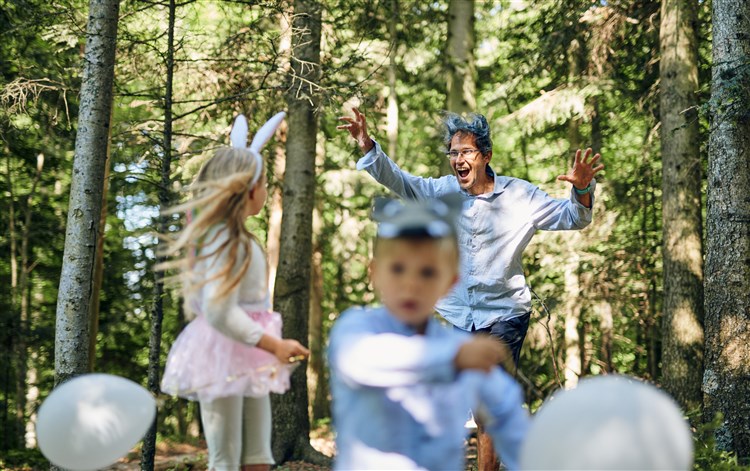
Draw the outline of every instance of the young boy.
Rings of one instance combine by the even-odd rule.
[[[333,399],[333,418],[337,436],[336,470],[395,469],[463,470],[466,410],[477,410],[508,469],[517,469],[519,449],[528,427],[528,415],[523,407],[520,387],[496,365],[509,355],[507,349],[496,339],[465,334],[443,325],[433,317],[433,305],[457,281],[459,256],[454,223],[461,209],[461,200],[452,195],[440,200],[376,202],[373,218],[380,222],[370,271],[373,284],[383,304],[380,308],[352,308],[343,313],[332,329],[328,351]]]

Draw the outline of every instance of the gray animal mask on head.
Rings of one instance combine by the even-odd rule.
[[[406,237],[423,238],[433,238],[456,237],[457,227],[457,221],[462,209],[463,197],[456,193],[437,198],[418,200],[402,200],[387,198],[376,198],[373,209],[372,218],[379,223],[377,233],[378,237],[386,239]]]

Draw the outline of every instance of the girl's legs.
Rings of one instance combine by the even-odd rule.
[[[242,417],[243,421],[242,437],[243,435],[242,466],[242,471],[268,471],[274,462],[271,447],[271,436],[272,430],[270,396],[266,395],[259,398],[248,397],[244,398]]]
[[[253,465],[243,465],[241,468],[242,471],[269,471],[270,469],[270,465],[268,464],[257,464]]]
[[[238,396],[220,398],[207,402],[201,401],[201,417],[208,448],[208,466],[211,471],[235,471],[239,469],[242,443],[242,406],[243,398]]]

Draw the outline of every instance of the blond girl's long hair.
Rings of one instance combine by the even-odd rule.
[[[245,227],[245,219],[250,192],[255,186],[266,183],[262,177],[265,168],[262,159],[257,157],[252,150],[240,148],[222,147],[203,165],[190,189],[194,196],[187,202],[169,209],[165,213],[181,213],[192,214],[192,218],[178,234],[171,236],[161,235],[168,242],[160,254],[170,259],[157,265],[156,270],[178,269],[180,273],[166,279],[181,282],[188,312],[192,314],[189,299],[192,294],[206,284],[215,280],[221,280],[215,298],[220,299],[237,287],[250,266],[252,254],[252,242],[258,239]],[[215,276],[208,278],[196,271],[196,262],[225,253],[228,261]],[[213,243],[220,234],[226,230],[226,240],[216,249],[207,253],[203,249]],[[209,232],[220,224],[224,227],[209,238]],[[239,252],[245,255],[238,266],[237,262]]]

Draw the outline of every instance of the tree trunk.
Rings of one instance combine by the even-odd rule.
[[[19,399],[19,394],[23,394],[24,382],[25,378],[18,372],[24,368],[20,365],[25,364],[25,355],[26,349],[23,330],[23,323],[19,305],[19,296],[18,241],[18,235],[16,227],[15,196],[10,152],[6,153],[6,177],[9,195],[8,222],[10,275],[11,279],[10,290],[10,310],[8,321],[6,360],[6,390],[4,396],[4,416],[5,420],[4,449],[15,449],[19,446],[23,421],[23,399]],[[15,386],[16,399],[13,419],[9,419],[9,400],[12,395],[10,391]],[[15,363],[15,385],[12,384],[10,372],[14,369]],[[11,332],[17,332],[21,331],[21,335],[12,335]]]
[[[662,384],[687,411],[702,405],[701,380],[703,371],[703,275],[700,147],[698,141],[697,94],[698,86],[698,58],[696,24],[697,0],[662,0],[660,34],[660,99],[662,171],[662,210],[664,299],[662,323]]]
[[[612,306],[607,300],[606,293],[604,300],[600,301],[597,311],[600,317],[601,344],[600,349],[600,359],[603,370],[607,373],[611,373],[614,369],[612,358],[613,335],[614,327],[613,323]]]
[[[474,53],[475,34],[474,30],[475,18],[474,20],[475,5],[474,0],[450,0],[448,10],[448,30],[446,54],[447,80],[447,92],[446,109],[451,112],[462,114],[463,113],[476,111],[476,71]],[[444,159],[441,171],[444,175],[452,172],[448,159]]]
[[[387,125],[388,153],[391,158],[398,162],[397,154],[398,144],[399,120],[398,96],[396,91],[397,79],[397,67],[396,58],[398,51],[398,42],[397,27],[399,19],[399,5],[398,0],[391,0],[391,17],[388,26],[389,36],[391,43],[391,48],[389,57],[388,78],[389,89],[387,115]]]
[[[308,366],[309,382],[309,390],[313,392],[311,415],[313,420],[330,417],[327,382],[324,356],[325,350],[325,340],[323,336],[323,315],[322,304],[324,297],[324,289],[322,263],[323,256],[319,244],[316,244],[313,255],[311,287],[312,291],[310,311],[310,323],[309,342],[311,353],[310,361]]]
[[[79,118],[68,212],[65,243],[56,314],[55,343],[55,384],[59,384],[75,376],[86,372],[88,368],[89,324],[89,311],[101,213],[104,171],[106,161],[110,114],[112,103],[119,0],[91,0],[89,6],[89,19],[84,60],[83,80],[80,96]]]
[[[582,373],[582,359],[581,338],[579,334],[579,327],[582,309],[580,280],[578,271],[580,264],[580,256],[577,252],[581,239],[580,232],[564,233],[565,240],[563,244],[568,252],[564,277],[565,287],[564,314],[565,318],[564,343],[565,366],[564,370],[565,388],[570,389],[575,388]],[[584,51],[579,40],[573,39],[568,48],[568,80],[569,84],[575,84],[580,80],[581,66]],[[561,173],[565,173],[573,166],[575,152],[581,147],[583,139],[580,131],[581,119],[577,118],[568,120],[567,128],[569,151],[569,159]]]
[[[750,460],[750,323],[750,207],[748,200],[750,189],[750,90],[747,85],[750,78],[750,3],[731,0],[713,0],[713,47],[711,131],[709,147],[707,210],[707,254],[705,266],[706,361],[703,382],[706,420],[710,420],[719,412],[723,414],[723,421],[716,433],[717,445],[722,449],[735,451],[742,460]]]
[[[447,76],[448,86],[447,109],[452,112],[461,113],[476,111],[476,70],[474,56],[475,35],[474,30],[474,15],[475,7],[474,0],[450,0],[448,13],[447,64],[448,72]]]
[[[647,313],[646,341],[648,346],[647,355],[648,378],[655,381],[659,376],[659,370],[661,363],[661,352],[660,347],[661,333],[658,327],[657,294],[658,278],[656,264],[657,257],[653,256],[657,247],[653,247],[644,254],[644,269],[648,276],[648,288],[644,312]],[[652,171],[649,170],[644,198],[644,229],[642,240],[645,247],[649,247],[649,241],[653,240],[648,235],[655,233],[658,227],[657,223],[656,198]]]
[[[32,268],[30,262],[30,249],[29,242],[31,234],[32,216],[32,199],[35,195],[41,176],[44,163],[44,154],[39,154],[37,158],[37,165],[30,190],[20,205],[24,218],[20,234],[16,230],[15,211],[15,191],[11,171],[9,153],[7,163],[7,182],[10,199],[9,206],[9,230],[11,278],[10,302],[12,323],[17,319],[18,325],[14,332],[13,352],[16,357],[12,359],[16,366],[15,385],[15,430],[13,435],[21,446],[24,442],[23,438],[27,429],[26,418],[29,417],[27,399],[27,387],[35,387],[36,382],[30,383],[28,379],[28,346],[30,318],[30,276]],[[20,235],[20,249],[17,243]],[[20,254],[20,264],[18,259]]]
[[[571,249],[565,268],[565,299],[564,303],[565,327],[564,339],[565,351],[565,366],[564,371],[565,389],[571,389],[575,388],[582,373],[581,353],[579,331],[579,327],[581,309],[580,300],[580,291],[578,270],[580,262],[580,258],[576,251],[576,240],[572,240],[567,246]],[[581,238],[578,233],[569,234],[575,239]]]
[[[286,144],[287,127],[286,123],[282,123],[277,134],[278,138],[274,161],[273,162],[273,186],[269,198],[269,214],[267,244],[267,253],[269,268],[269,290],[272,297],[275,291],[276,274],[278,269],[282,218],[283,214],[282,193],[286,163],[286,156],[284,150],[281,146]]]
[[[29,371],[28,350],[28,341],[30,337],[31,313],[31,291],[30,278],[32,267],[30,261],[30,250],[29,243],[31,234],[32,216],[33,215],[31,201],[36,192],[41,177],[44,164],[44,155],[40,153],[37,157],[37,166],[31,189],[23,206],[24,214],[24,226],[22,231],[20,276],[18,282],[18,293],[20,293],[20,326],[17,345],[17,356],[16,360],[18,365],[17,378],[17,424],[22,432],[28,437],[24,441],[27,448],[33,448],[36,444],[33,424],[26,424],[27,417],[31,418],[30,412],[36,408],[36,404],[26,402],[30,398],[35,399],[32,389],[36,389],[36,370],[34,366]],[[32,432],[29,438],[27,431]]]
[[[284,121],[277,131],[276,146],[274,150],[272,188],[269,192],[269,216],[266,246],[268,260],[269,290],[273,297],[275,290],[276,273],[278,266],[280,245],[281,221],[283,212],[282,199],[282,191],[286,162],[284,147],[286,143],[287,125]],[[279,55],[282,62],[280,70],[288,74],[291,68],[290,59],[291,53],[292,27],[289,16],[285,11],[279,17],[281,33],[279,41]]]
[[[18,265],[18,237],[15,218],[15,195],[11,165],[11,156],[8,152],[6,163],[6,177],[9,195],[8,224],[9,229],[10,267],[11,284],[10,289],[10,305],[9,328],[14,331],[22,331],[20,336],[8,335],[8,370],[12,369],[12,364],[16,363],[15,388],[16,398],[14,420],[6,429],[7,436],[6,441],[10,443],[10,448],[16,448],[23,426],[23,399],[19,399],[19,394],[23,394],[23,383],[25,379],[18,371],[22,369],[21,364],[25,362],[25,347],[22,316],[19,307],[18,294],[19,290],[18,283],[19,274]],[[10,394],[6,393],[6,404]],[[11,386],[7,382],[9,393]],[[6,405],[5,414],[9,412]],[[24,358],[22,362],[19,357]]]
[[[602,152],[603,143],[602,122],[600,106],[598,97],[595,96],[590,99],[591,107],[591,146],[595,154]]]
[[[30,354],[30,358],[26,375],[27,388],[25,400],[26,408],[26,417],[28,418],[26,422],[24,439],[27,450],[37,446],[36,422],[38,406],[38,402],[40,395],[40,390],[38,384],[38,371],[37,367],[38,361],[38,356],[36,352]]]
[[[172,114],[175,41],[174,37],[176,14],[176,0],[169,0],[168,17],[167,46],[165,61],[164,124],[159,192],[158,196],[160,209],[168,208],[171,204],[171,181],[172,144],[173,112]],[[160,359],[165,292],[162,272],[154,272],[154,295],[149,342],[148,389],[154,396],[158,396],[160,389],[160,378],[161,366]],[[150,471],[154,469],[158,415],[158,409],[151,426],[143,439],[143,444],[141,452],[141,471]],[[170,217],[167,215],[159,215],[158,233],[163,234],[167,233]],[[164,257],[158,256],[157,263],[164,262]]]
[[[107,154],[105,164],[105,169],[102,194],[102,207],[99,225],[100,236],[97,241],[95,269],[94,272],[93,285],[90,309],[90,325],[89,330],[90,334],[89,349],[89,372],[95,371],[96,353],[96,340],[98,335],[100,307],[100,292],[103,279],[103,262],[105,233],[107,213],[107,197],[109,185],[110,163],[110,142],[108,138]],[[110,127],[113,119],[110,116]]]
[[[279,263],[275,282],[274,307],[284,316],[283,336],[307,344],[310,297],[310,283],[312,248],[312,218],[315,190],[315,165],[319,94],[317,89],[320,72],[321,7],[316,0],[295,0],[293,23],[292,77],[287,97],[288,111],[287,161],[283,187],[283,211]],[[273,433],[273,450],[276,461],[280,463],[295,459],[315,460],[320,458],[309,444],[310,423],[308,413],[308,401],[306,368],[298,368],[291,377],[291,388],[287,393],[271,397],[274,408]]]

